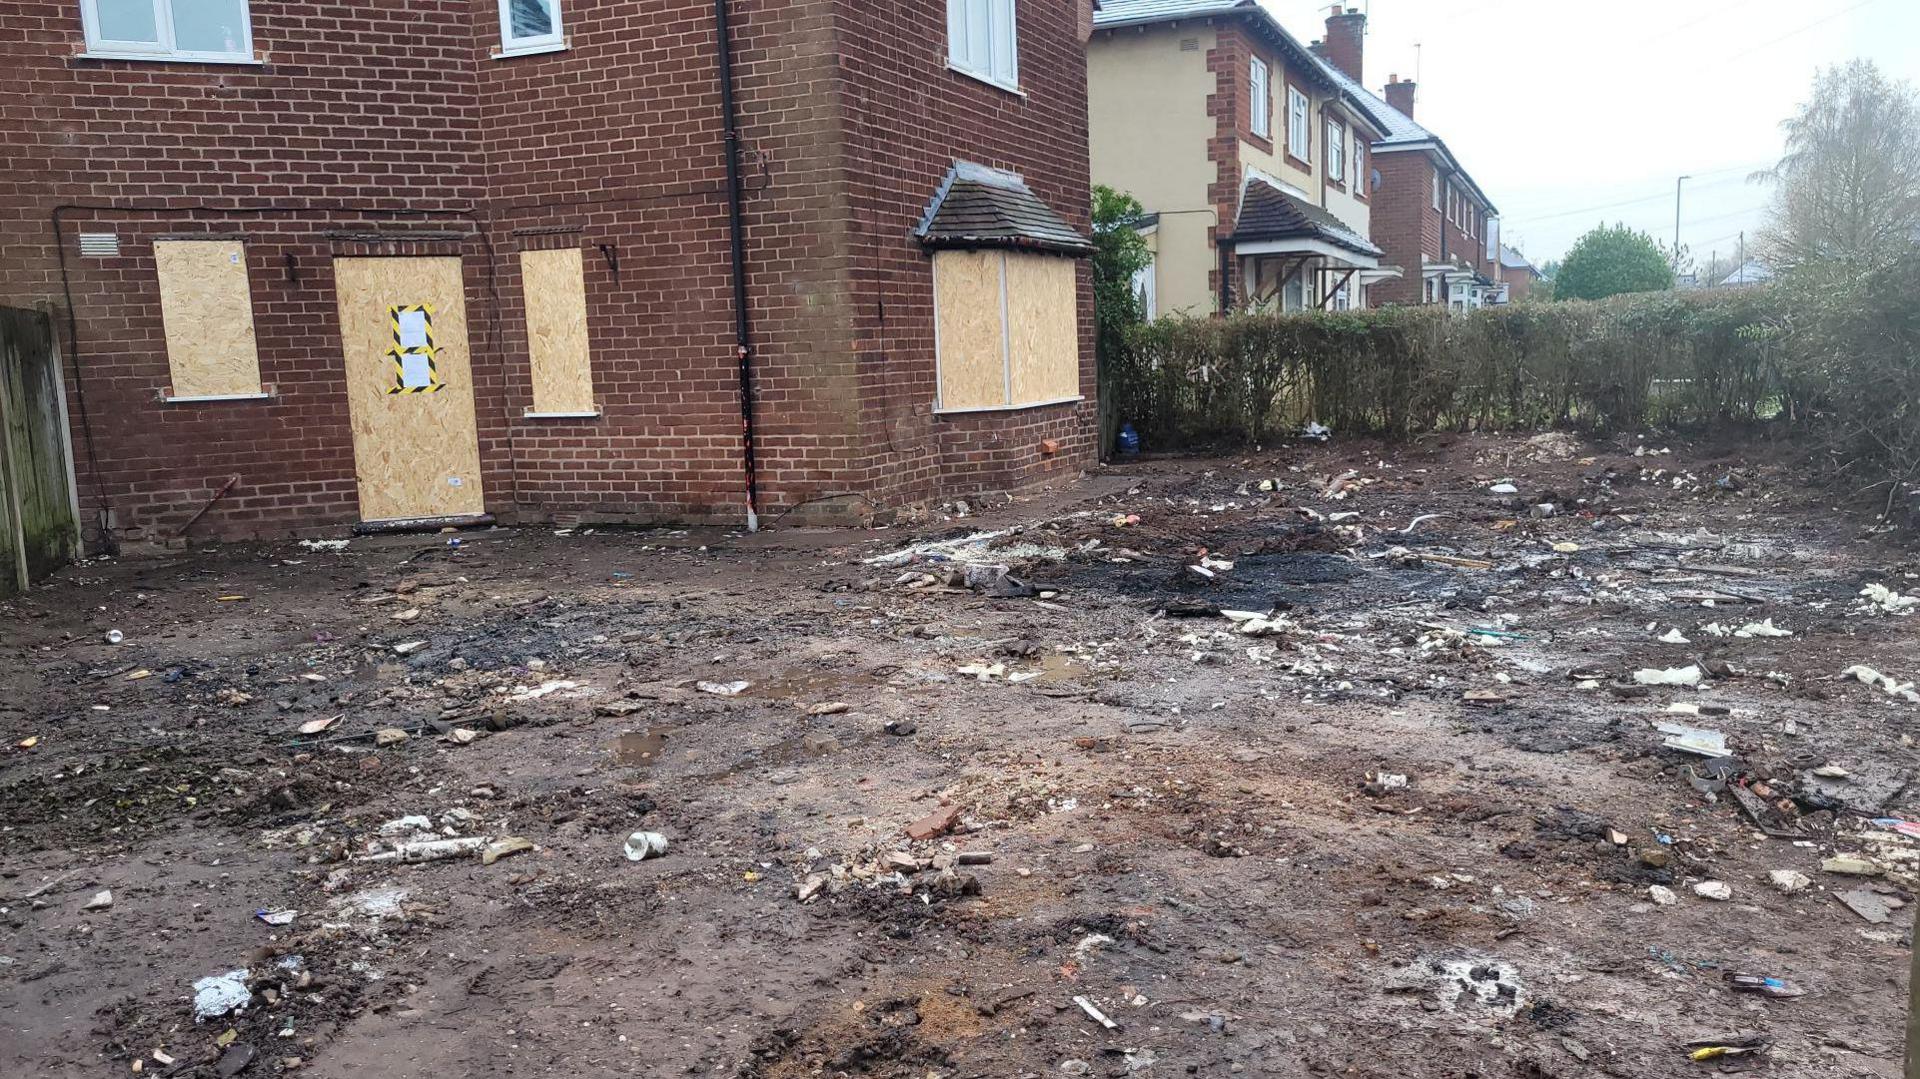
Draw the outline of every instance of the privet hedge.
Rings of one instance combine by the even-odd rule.
[[[1836,464],[1894,480],[1910,477],[1920,456],[1920,255],[1875,272],[1806,270],[1765,288],[1637,295],[1598,302],[1524,303],[1452,317],[1432,308],[1164,320],[1134,329],[1118,356],[1105,356],[1119,417],[1135,425],[1151,449],[1259,443],[1314,419],[1340,432],[1403,435],[1436,430],[1575,428],[1600,433],[1661,426],[1771,425],[1824,441]]]

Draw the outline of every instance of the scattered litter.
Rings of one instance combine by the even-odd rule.
[[[850,709],[849,703],[841,702],[826,702],[813,705],[806,711],[809,716],[819,717],[847,713]]]
[[[730,697],[737,696],[746,691],[751,685],[750,681],[736,680],[726,682],[704,681],[697,682],[696,688],[701,692],[713,695]]]
[[[421,651],[428,647],[429,642],[422,640],[415,640],[398,643],[392,646],[392,651],[401,656],[411,655]]]
[[[1733,891],[1730,885],[1720,881],[1708,880],[1696,884],[1693,889],[1695,894],[1706,899],[1723,902],[1732,899]]]
[[[1302,429],[1301,438],[1304,440],[1317,443],[1324,443],[1330,440],[1333,433],[1332,429],[1316,421],[1311,421]]]
[[[110,629],[104,634],[104,638],[107,643],[111,645],[120,645],[125,639],[124,633],[121,630],[117,629]]]
[[[1489,494],[1504,496],[1510,496],[1519,494],[1519,488],[1508,481],[1494,484],[1487,488]]]
[[[1076,996],[1071,999],[1090,1018],[1108,1030],[1119,1030],[1119,1024],[1114,1021],[1093,1004],[1087,996]]]
[[[1763,975],[1728,971],[1722,976],[1735,992],[1755,992],[1773,999],[1787,999],[1803,996],[1804,992],[1793,987],[1782,979]]]
[[[522,837],[504,837],[488,844],[482,850],[482,865],[491,865],[502,858],[518,853],[535,849],[535,845],[529,840]]]
[[[325,718],[310,720],[301,724],[297,730],[300,735],[316,735],[330,730],[344,720],[344,713]]]
[[[1833,893],[1836,899],[1870,924],[1883,924],[1889,920],[1893,911],[1897,908],[1898,901],[1865,888]]]
[[[390,850],[360,856],[357,860],[363,862],[393,862],[412,864],[448,859],[473,854],[483,849],[489,841],[484,837],[465,837],[403,843]]]
[[[1776,890],[1789,894],[1801,891],[1811,886],[1812,880],[1805,874],[1795,870],[1774,870],[1769,873],[1769,881]]]
[[[1907,821],[1897,818],[1875,818],[1870,821],[1876,828],[1885,831],[1889,831],[1913,838],[1920,838],[1920,822]]]
[[[1734,632],[1734,636],[1740,638],[1777,638],[1794,636],[1792,631],[1774,626],[1771,616],[1760,622],[1750,622]]]
[[[1720,1035],[1691,1040],[1685,1044],[1689,1051],[1689,1059],[1696,1062],[1765,1052],[1772,1047],[1762,1035],[1756,1033]]]
[[[100,911],[110,909],[114,904],[115,900],[110,890],[101,890],[94,895],[81,907],[82,912]]]
[[[218,1018],[246,1006],[251,999],[251,993],[246,983],[247,972],[244,968],[204,978],[194,982],[196,1022]]]
[[[1860,876],[1880,876],[1885,870],[1877,863],[1871,860],[1849,855],[1838,855],[1822,860],[1821,869],[1825,872],[1841,875]]]
[[[1865,586],[1859,594],[1866,602],[1860,605],[1860,609],[1884,614],[1903,615],[1911,614],[1916,607],[1920,607],[1920,597],[1905,595],[1878,583],[1872,583]]]
[[[1687,667],[1663,669],[1647,668],[1636,670],[1633,677],[1636,684],[1651,686],[1698,687],[1704,678],[1704,671],[1697,665],[1691,665]]]
[[[625,852],[628,860],[636,862],[643,861],[651,857],[665,856],[669,848],[669,839],[659,832],[638,831],[630,834],[625,841]]]
[[[299,540],[299,546],[311,551],[337,552],[347,549],[350,541],[346,539],[327,539],[321,540],[311,539]]]
[[[1684,645],[1692,642],[1682,634],[1677,627],[1671,629],[1665,634],[1657,639],[1663,643]]]
[[[283,926],[291,924],[297,917],[299,911],[292,909],[285,909],[275,910],[261,909],[255,911],[254,918],[270,926]]]
[[[1872,668],[1864,665],[1854,665],[1843,670],[1842,677],[1852,677],[1865,685],[1876,686],[1889,695],[1900,697],[1910,703],[1920,703],[1920,692],[1916,692],[1913,683],[1900,683]]]
[[[1723,732],[1715,730],[1662,722],[1654,724],[1656,731],[1667,736],[1661,744],[1665,747],[1709,758],[1725,758],[1730,752]]]

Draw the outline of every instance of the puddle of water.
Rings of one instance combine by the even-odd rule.
[[[842,670],[801,670],[788,672],[763,680],[753,679],[750,688],[742,695],[760,698],[808,700],[824,700],[834,698],[840,691],[853,686],[866,686],[882,684],[883,679],[874,673],[852,673]]]
[[[661,759],[669,736],[667,727],[648,727],[644,732],[626,732],[619,737],[614,748],[614,758],[619,765],[632,767],[650,767]]]
[[[1089,666],[1070,654],[1054,652],[1049,652],[1040,657],[1038,670],[1018,672],[1013,680],[1030,685],[1042,685],[1071,681],[1089,673]]]

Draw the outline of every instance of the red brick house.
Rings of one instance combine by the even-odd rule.
[[[1493,203],[1439,136],[1414,121],[1416,84],[1391,75],[1381,97],[1364,90],[1365,14],[1335,6],[1327,21],[1325,39],[1313,46],[1345,92],[1362,98],[1387,131],[1371,148],[1380,183],[1372,201],[1371,240],[1384,251],[1382,262],[1399,267],[1403,274],[1373,287],[1375,303],[1444,304],[1458,311],[1503,301],[1498,212]]]
[[[91,541],[168,538],[235,475],[193,536],[277,535],[364,522],[596,519],[861,519],[956,495],[1013,489],[1078,471],[1094,450],[1085,56],[1091,0],[908,0],[876,6],[833,0],[408,0],[1,0],[0,132],[10,150],[0,170],[0,304],[54,311],[72,414],[79,493]]]

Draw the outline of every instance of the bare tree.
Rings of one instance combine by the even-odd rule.
[[[1816,75],[1811,98],[1783,126],[1787,136],[1785,155],[1774,168],[1756,176],[1778,184],[1770,221],[1761,238],[1761,253],[1779,265],[1791,266],[1820,261],[1843,261],[1878,267],[1914,245],[1920,234],[1920,101],[1910,83],[1885,77],[1871,60],[1855,60],[1843,67],[1832,67]]]

